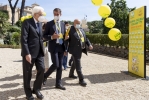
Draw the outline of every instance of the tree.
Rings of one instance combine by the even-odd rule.
[[[21,19],[21,17],[22,17],[24,12],[25,0],[22,0],[20,12],[20,18],[19,19]]]
[[[128,8],[125,0],[111,0],[111,4],[107,4],[111,9],[111,13],[109,17],[111,17],[115,19],[116,23],[115,28],[117,28],[124,34],[128,34],[129,32],[129,12],[133,11],[134,9],[135,11],[135,7],[133,8]],[[106,27],[103,25],[103,34],[107,34],[110,29]],[[101,19],[104,21],[105,21],[105,19]]]
[[[18,20],[15,25],[21,28],[22,24],[21,20]]]
[[[102,31],[102,26],[103,22],[101,21],[94,21],[90,22],[87,22],[88,27],[90,31],[90,33],[101,33]]]
[[[17,1],[15,3],[13,7],[11,1],[13,0],[8,0],[11,10],[12,16],[12,25],[14,25],[15,15],[15,10],[19,0],[15,0]]]
[[[146,33],[149,34],[149,17],[147,17],[146,20]]]
[[[0,38],[2,38],[6,32],[9,25],[10,24],[6,21],[9,19],[8,11],[2,10],[0,10]]]
[[[149,17],[146,18],[146,24],[148,28],[149,26]]]

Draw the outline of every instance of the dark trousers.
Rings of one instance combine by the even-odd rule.
[[[23,57],[23,74],[24,88],[25,93],[27,97],[33,96],[32,95],[32,91],[30,85],[30,83],[32,75],[32,70],[34,63],[36,66],[37,71],[36,80],[34,82],[33,88],[36,92],[36,90],[40,90],[42,85],[44,73],[45,68],[44,65],[44,58],[41,56],[36,57],[38,58],[32,58],[32,64],[31,64],[27,61],[25,57]]]
[[[73,61],[73,58],[72,55],[69,61],[69,66],[73,66],[71,65]]]
[[[74,54],[76,55],[72,55],[73,61],[72,67],[71,67],[69,75],[70,76],[74,75],[74,70],[76,69],[77,74],[79,78],[79,80],[83,80],[84,78],[84,77],[81,70],[81,60],[80,62],[81,58],[82,55],[78,55]]]
[[[55,52],[51,53],[49,54],[51,54],[51,58],[52,62],[53,63],[44,75],[45,79],[46,78],[54,72],[54,70],[57,70],[56,75],[56,85],[60,85],[61,83],[62,69],[62,63],[64,52],[64,51],[61,45],[57,45]]]
[[[67,67],[67,63],[68,55],[64,56],[63,57],[63,66],[65,70]]]

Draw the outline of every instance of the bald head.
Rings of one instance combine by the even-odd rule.
[[[76,28],[76,25],[80,25],[80,20],[76,19],[74,21],[74,25]]]

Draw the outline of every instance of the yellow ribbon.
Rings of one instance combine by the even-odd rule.
[[[81,41],[84,42],[84,40],[83,33],[82,35],[79,29],[77,29],[77,32],[80,37]]]
[[[60,27],[58,27],[56,21],[54,21],[56,26],[56,27],[59,31],[60,33]],[[58,22],[58,24],[59,24],[59,23]]]

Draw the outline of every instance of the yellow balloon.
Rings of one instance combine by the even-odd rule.
[[[30,15],[28,15],[28,18],[32,18],[32,16]]]
[[[25,16],[25,19],[29,19],[29,16]]]
[[[46,16],[46,14],[47,13],[43,12],[43,16]]]
[[[104,25],[109,28],[113,28],[114,27],[116,22],[115,21],[113,18],[109,17],[110,18],[106,18],[105,22],[104,20]]]
[[[111,14],[111,10],[109,6],[107,5],[101,5],[98,10],[98,13],[102,18],[106,18]]]
[[[103,2],[103,0],[91,0],[94,5],[97,6],[101,5]]]
[[[21,16],[21,18],[22,23],[25,19],[24,15],[22,18]]]
[[[121,31],[120,30],[116,28],[113,28],[109,31],[108,35],[110,39],[114,41],[118,41],[121,37]]]

